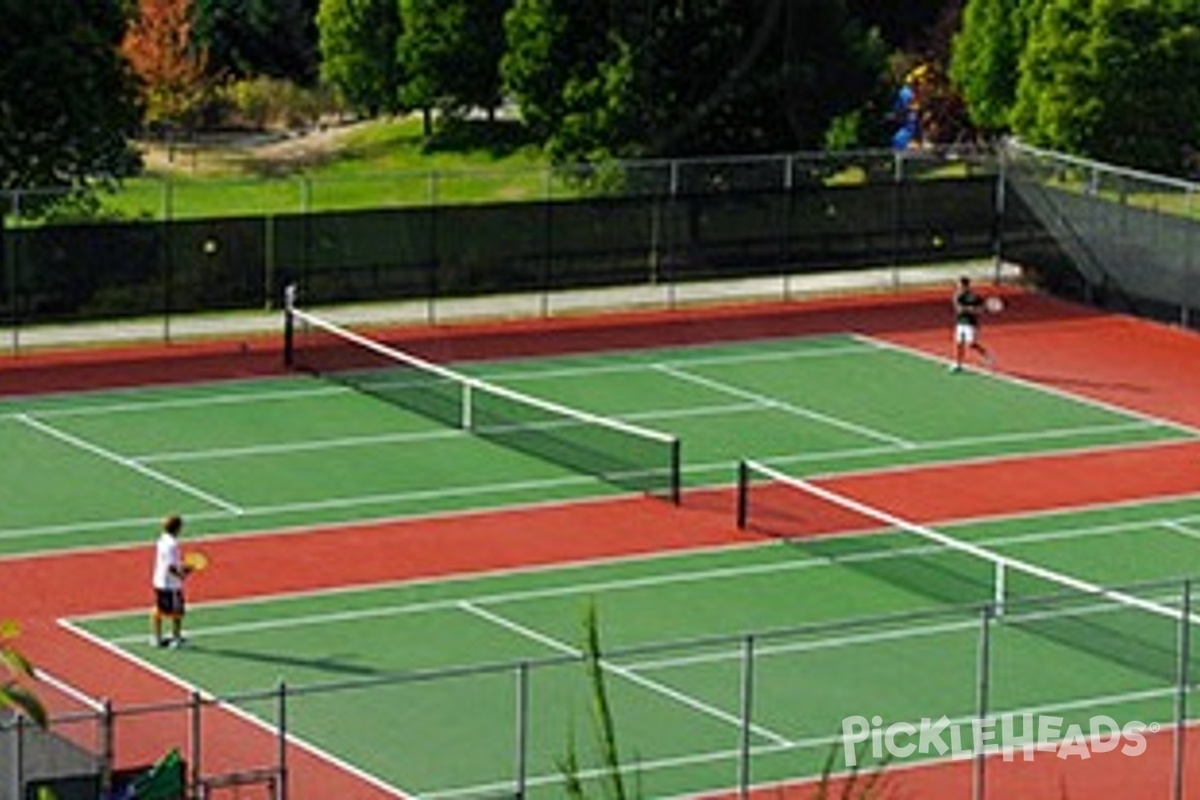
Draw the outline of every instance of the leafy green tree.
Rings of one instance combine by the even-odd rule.
[[[1184,147],[1200,141],[1200,5],[1192,0],[1048,0],[1030,35],[1021,60],[1022,75],[1012,116],[1012,129],[1020,136],[1041,145],[1149,170],[1179,172],[1185,159]]]
[[[39,187],[85,190],[97,184],[132,173],[138,166],[137,156],[127,143],[140,124],[135,79],[118,50],[125,31],[127,3],[123,0],[0,0],[0,125],[0,189]],[[40,198],[31,197],[25,211]]]
[[[675,156],[754,153],[822,146],[833,120],[861,105],[880,85],[885,55],[883,43],[850,15],[843,0],[820,0],[802,5],[782,0],[576,0],[519,0],[508,18],[509,54],[504,63],[505,80],[530,124],[546,141],[553,157],[559,162],[610,157]]]
[[[429,110],[435,108],[453,116],[477,107],[492,114],[501,102],[500,63],[506,45],[503,18],[512,0],[402,0],[403,32],[397,45],[404,81],[402,96],[407,106],[426,110],[426,134],[431,132]]]
[[[222,76],[240,78],[267,76],[292,80],[301,85],[311,85],[318,78],[319,62],[316,19],[320,0],[197,0],[196,32],[198,41],[209,53],[213,70]]]
[[[961,29],[954,39],[949,69],[950,78],[963,96],[972,122],[983,129],[1006,130],[1016,97],[1020,61],[1032,26],[1045,0],[969,0],[964,10]]]
[[[373,115],[383,112],[395,112],[401,108],[400,98],[401,78],[396,49],[402,28],[399,0],[321,0],[317,19],[322,65],[321,70],[324,81],[341,93],[348,104],[357,111]]]
[[[501,62],[501,73],[506,91],[518,102],[523,119],[536,137],[546,141],[561,125],[568,112],[567,87],[587,79],[598,60],[607,54],[608,34],[607,0],[515,0],[512,9],[505,17],[506,50]]]
[[[945,16],[961,5],[961,0],[907,0],[903,2],[882,3],[877,0],[847,0],[847,5],[851,14],[869,26],[877,28],[881,37],[891,48],[907,50],[920,47],[927,38],[931,29]]]
[[[0,708],[9,708],[24,714],[41,726],[45,726],[47,722],[46,711],[36,695],[18,680],[32,678],[35,674],[33,666],[17,649],[13,642],[19,632],[16,624],[10,621],[0,620],[0,670],[6,675],[0,683]]]

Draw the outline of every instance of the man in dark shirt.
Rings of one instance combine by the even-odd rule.
[[[972,350],[979,354],[990,369],[994,364],[994,360],[990,353],[979,341],[980,317],[985,307],[984,299],[973,290],[969,276],[963,276],[959,280],[953,299],[955,319],[954,337],[955,347],[953,371],[962,371],[967,350]]]

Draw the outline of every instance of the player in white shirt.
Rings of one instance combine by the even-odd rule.
[[[153,644],[159,647],[167,646],[178,647],[185,642],[182,631],[185,608],[183,586],[189,570],[183,563],[178,537],[183,527],[183,519],[175,514],[164,519],[156,544],[152,583],[156,602],[152,614]],[[163,619],[171,620],[171,640],[163,639]]]

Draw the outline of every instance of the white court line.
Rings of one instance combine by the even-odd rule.
[[[432,613],[456,608],[463,602],[492,605],[691,584],[709,581],[737,580],[758,575],[775,575],[812,569],[888,560],[941,551],[941,547],[931,543],[830,558],[809,554],[802,560],[778,561],[695,570],[672,570],[642,577],[605,580],[573,580],[568,583],[540,588],[462,595],[421,602],[386,605],[373,604],[370,608],[351,611],[337,611],[193,628],[192,634],[197,637],[246,634],[271,630],[367,620],[407,614]],[[1109,536],[1155,524],[1155,520],[1140,520],[1038,533],[1033,532],[976,540],[980,544],[995,547],[1028,544],[1046,544],[1098,536]],[[566,566],[556,565],[528,570],[532,573],[585,569],[612,565],[609,559]],[[709,555],[712,551],[704,549],[692,553],[632,558],[639,563],[658,561],[667,562],[696,555]],[[413,584],[408,580],[370,587],[336,591],[339,595],[386,590]],[[127,616],[130,612],[122,610],[79,617],[84,620],[100,620]],[[206,603],[207,608],[244,605],[244,600]],[[776,548],[778,543],[770,541],[732,550]],[[113,643],[124,644],[140,641],[141,636],[120,636],[113,639]],[[840,539],[876,535],[877,531],[838,534]],[[460,579],[468,584],[496,577],[470,575]],[[302,592],[295,596],[305,598],[329,594],[325,592]],[[279,597],[267,597],[260,600],[266,603],[280,601]]]
[[[143,413],[166,409],[204,408],[214,406],[310,399],[316,397],[351,394],[352,390],[342,386],[322,386],[313,388],[244,392],[211,393],[204,396],[166,399],[135,400],[90,404],[78,406],[36,408],[24,413],[32,413],[43,419],[95,416],[123,413]],[[0,420],[20,418],[21,412],[0,413]]]
[[[715,391],[759,404],[764,408],[779,410],[792,415],[809,419],[902,448],[908,449],[914,446],[913,442],[896,436],[770,397],[738,388],[729,384],[697,375],[667,364],[653,364],[653,368],[678,379],[708,388]]]
[[[103,702],[91,696],[63,679],[58,678],[39,666],[36,670],[36,680],[46,684],[80,704],[95,712],[103,712],[105,707]]]
[[[237,447],[155,452],[130,457],[142,464],[260,456],[394,444],[432,442],[471,438],[470,433],[457,429],[440,429],[420,432],[355,436]],[[1157,428],[1162,427],[1147,421],[1131,421],[1124,423],[1085,426],[1030,432],[974,436],[908,443],[904,448],[915,452],[948,448],[960,448],[993,443],[1030,442],[1075,436]],[[762,402],[748,402],[715,406],[699,406],[683,409],[649,411],[623,415],[621,419],[636,422],[651,422],[752,412],[763,408]],[[895,445],[884,447],[839,449],[793,457],[772,458],[772,462],[785,463],[885,454],[895,451]],[[684,465],[687,471],[697,472],[728,468],[722,463]]]
[[[1171,531],[1193,539],[1200,539],[1200,531],[1193,527],[1187,525],[1184,520],[1167,520],[1159,523],[1162,527],[1164,527]]]
[[[460,429],[447,428],[417,432],[354,436],[232,447],[148,453],[134,457],[141,463],[159,463],[286,454],[334,449],[367,447],[376,445],[405,444],[470,438],[471,434]]]
[[[745,721],[740,716],[731,714],[659,682],[642,676],[631,670],[601,658],[599,663],[603,669],[632,683],[741,730]],[[545,634],[534,630],[468,601],[459,602],[459,607],[466,612],[560,653],[573,657],[583,657],[582,651]],[[789,747],[793,745],[790,739],[760,725],[752,723],[746,728],[758,736],[780,746]]]
[[[510,493],[526,493],[531,489],[547,490],[590,483],[597,480],[585,475],[573,475],[560,478],[486,484],[347,497],[243,508],[233,516],[243,518],[266,517],[299,513],[407,503],[424,500],[441,500],[454,497],[501,496]],[[131,520],[102,520],[93,522],[38,526],[0,530],[0,541],[40,536],[65,536],[124,527],[130,522],[140,524],[146,521],[138,518]],[[476,508],[473,512],[450,511],[406,515],[400,518],[407,521],[455,516],[471,513],[484,514],[517,508],[528,509],[572,503],[609,501],[622,495],[613,494],[592,498],[577,498],[553,502],[525,503],[518,506],[507,504]],[[188,515],[191,520],[223,520],[230,516],[229,511],[219,513],[193,512]],[[347,523],[356,525],[398,519],[393,513],[380,517],[354,518]],[[316,522],[306,527],[312,529],[328,528],[333,522]],[[29,557],[37,554],[13,554],[12,558]],[[53,555],[64,551],[54,550],[46,554]],[[246,535],[262,535],[261,531]],[[227,537],[235,534],[219,534]]]
[[[997,370],[980,373],[987,377],[1051,396],[1112,413],[1145,421],[1155,426],[1174,429],[1187,434],[1191,437],[1200,438],[1200,428],[1109,402],[1074,393]],[[872,344],[882,350],[893,351],[924,360],[946,364],[947,360],[920,350],[863,334],[854,334],[855,339]]]
[[[242,508],[213,494],[207,492],[100,446],[58,429],[23,413],[16,416],[21,423],[50,437],[118,465],[198,499],[232,514],[239,515],[244,513]]]
[[[692,367],[727,364],[741,364],[854,355],[878,355],[879,349],[867,343],[853,343],[845,345],[803,349],[799,348],[766,352],[749,352],[681,358],[655,359],[651,361],[641,360],[632,360],[617,364],[569,366],[542,370],[498,370],[494,372],[482,371],[480,376],[489,381],[506,382],[535,381],[544,378],[588,377],[594,375],[645,372],[649,366],[661,365],[683,369]],[[711,347],[706,344],[698,347]]]

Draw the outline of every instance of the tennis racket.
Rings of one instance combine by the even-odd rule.
[[[984,304],[986,310],[990,313],[1001,313],[1005,308],[1005,304],[1002,298],[995,296],[987,297]]]
[[[190,572],[199,572],[204,570],[209,566],[210,560],[208,556],[204,552],[197,550],[190,550],[185,553],[182,559],[184,567]]]

